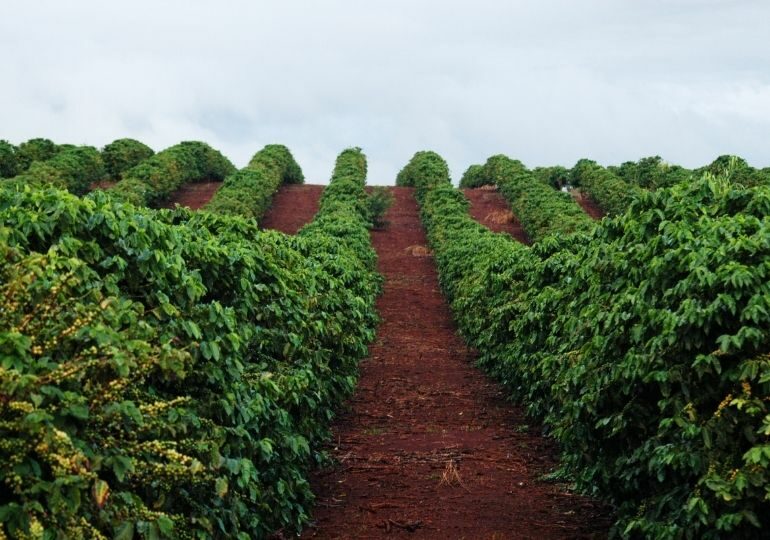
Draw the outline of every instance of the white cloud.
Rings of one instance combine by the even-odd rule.
[[[448,159],[455,179],[469,165],[501,151],[532,165],[572,163],[583,156],[611,164],[656,153],[675,163],[696,167],[725,152],[736,152],[758,166],[770,165],[766,135],[770,130],[770,37],[765,28],[770,5],[760,0],[660,0],[518,1],[480,0],[472,4],[457,1],[373,0],[364,4],[347,0],[293,0],[274,2],[180,0],[123,2],[15,0],[4,3],[0,29],[0,48],[5,51],[0,90],[0,137],[18,142],[34,136],[101,146],[118,137],[133,136],[159,149],[183,140],[205,140],[242,166],[264,143],[287,143],[312,182],[326,182],[337,153],[346,146],[362,146],[370,159],[370,182],[388,185],[413,152],[430,147]]]

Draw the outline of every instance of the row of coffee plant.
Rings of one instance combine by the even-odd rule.
[[[530,239],[536,241],[556,230],[563,234],[590,230],[593,226],[593,222],[577,204],[569,194],[556,191],[536,178],[521,162],[502,155],[497,155],[489,158],[480,171],[479,175],[486,184],[496,185],[511,206],[514,213],[521,222],[524,229]]]
[[[718,158],[708,166],[692,171],[666,163],[658,156],[644,158],[636,162],[627,162],[618,167],[603,167],[590,160],[580,160],[570,171],[570,184],[589,194],[594,201],[608,214],[617,215],[626,211],[633,200],[640,195],[643,188],[652,190],[673,186],[679,183],[692,182],[706,173],[718,176],[728,176],[731,182],[747,187],[770,185],[770,169],[757,169],[752,167],[742,158],[725,155]]]
[[[58,151],[52,158],[42,161],[34,161],[26,171],[4,182],[10,185],[27,186],[51,186],[67,190],[77,195],[84,195],[89,189],[91,184],[102,179],[105,173],[103,161],[99,151],[92,147],[83,146],[81,147],[71,147]]]
[[[141,142],[134,139],[126,138],[122,138],[114,141],[106,145],[103,149],[101,153],[104,163],[107,180],[117,181],[121,178],[124,172],[134,167],[143,161],[153,156],[155,152],[148,146]]]
[[[353,390],[358,362],[375,332],[374,300],[380,285],[361,207],[367,162],[358,149],[341,154],[317,219],[296,237],[260,231],[252,219],[212,212],[156,211],[122,202],[108,192],[95,192],[84,200],[54,188],[0,187],[0,449],[0,534],[14,538],[262,538],[278,530],[297,531],[307,520],[312,497],[306,475],[320,458],[318,442],[325,436],[335,407]],[[173,169],[172,156],[152,165]]]
[[[653,190],[672,186],[678,183],[692,181],[706,172],[716,175],[726,175],[728,171],[732,182],[749,187],[761,185],[770,185],[770,168],[758,169],[752,167],[742,158],[725,155],[718,158],[709,165],[693,171],[680,166],[667,163],[659,156],[643,158],[635,162],[625,162],[619,166],[604,167],[591,160],[581,159],[570,170],[560,166],[535,168],[531,172],[536,178],[556,189],[560,189],[566,186],[577,188],[586,193],[609,215],[616,215],[624,212],[635,197],[639,195],[642,189]],[[473,188],[495,182],[483,174],[484,167],[480,165],[471,165],[464,174],[460,182],[460,188]]]
[[[37,138],[22,143],[17,147],[6,141],[0,139],[0,178],[12,178],[18,175],[24,175],[24,182],[39,180],[44,183],[53,177],[54,184],[67,189],[71,183],[75,192],[84,190],[80,187],[86,184],[86,177],[91,181],[120,179],[122,172],[136,165],[143,160],[153,155],[154,151],[142,143],[133,139],[119,139],[107,145],[99,152],[88,146],[78,147],[67,144],[58,145],[49,139]],[[78,171],[73,171],[73,165],[66,163],[77,159],[78,155],[70,152],[78,148],[81,154],[88,154],[83,174],[73,180],[69,179]],[[50,162],[59,155],[64,152],[71,154],[63,160]],[[68,182],[63,181],[58,176],[67,176]],[[41,168],[41,163],[46,163],[47,167]],[[64,168],[62,172],[56,171],[59,167]],[[94,156],[99,155],[102,163]],[[30,171],[34,164],[37,169]]]
[[[567,194],[552,192],[566,186],[575,187],[588,194],[606,213],[611,215],[623,212],[641,189],[637,185],[626,182],[613,172],[590,160],[579,160],[571,170],[563,167],[541,167],[528,171],[521,162],[499,155],[490,158],[485,165],[472,165],[465,171],[459,187],[479,187],[485,185],[497,185],[516,211],[523,212],[523,217],[519,216],[527,231],[527,222],[538,220],[529,227],[535,230],[535,239],[555,225],[549,220],[559,218],[561,231],[569,233],[588,228],[582,212],[571,200]],[[532,180],[554,189],[548,190],[536,185]],[[553,208],[552,212],[539,212],[542,207]],[[526,189],[526,195],[521,189]]]
[[[270,206],[274,194],[282,184],[300,184],[304,182],[304,177],[300,168],[287,148],[281,145],[268,145],[256,153],[246,167],[226,177],[222,185],[207,206],[207,210],[216,212],[255,218],[258,222]]]
[[[122,179],[111,190],[113,197],[141,206],[157,206],[167,200],[171,194],[187,183],[206,180],[219,181],[236,171],[235,167],[225,156],[205,143],[194,141],[186,141],[157,153],[122,173]]]
[[[468,217],[464,196],[450,186],[446,166],[435,154],[420,153],[404,170],[424,170],[424,186],[417,182],[422,217],[438,266],[442,285],[465,339],[480,351],[480,364],[507,386],[512,397],[523,402],[559,443],[563,453],[563,469],[582,490],[610,502],[616,509],[615,535],[632,538],[757,538],[770,526],[770,515],[766,510],[770,476],[770,285],[770,188],[748,188],[711,175],[651,192],[641,192],[624,214],[604,220],[588,233],[566,234],[554,214],[531,248],[484,229]],[[555,207],[545,205],[540,211],[551,214]]]
[[[749,187],[758,186],[766,186],[770,185],[770,167],[760,169],[750,166],[746,160],[738,156],[724,155],[719,157],[707,166],[696,170],[700,174],[707,172],[716,175],[722,175],[729,172],[730,177],[733,182]]]
[[[627,161],[618,166],[610,166],[606,168],[622,180],[630,184],[646,189],[656,189],[664,187],[670,187],[677,183],[690,180],[693,176],[694,172],[678,165],[666,163],[660,156],[650,156],[635,161]],[[584,162],[596,163],[589,160],[581,160],[577,163]]]
[[[588,160],[580,160],[573,168],[570,173],[570,182],[572,186],[579,187],[581,191],[588,194],[601,208],[607,215],[617,215],[625,212],[633,200],[640,195],[643,189],[636,184],[627,182],[610,170],[599,165],[595,162]]]
[[[16,146],[5,140],[0,140],[0,178],[11,178],[26,171],[34,161],[45,161],[55,156],[62,148],[70,145],[56,145],[53,141],[43,138],[33,138]]]

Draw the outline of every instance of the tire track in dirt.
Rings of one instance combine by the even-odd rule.
[[[471,217],[494,232],[505,232],[520,242],[528,245],[530,242],[519,220],[512,212],[509,204],[493,185],[486,187],[462,190],[471,205],[469,210]]]
[[[288,234],[296,234],[303,226],[311,221],[318,211],[321,195],[326,186],[309,184],[283,184],[273,198],[271,205],[259,224],[262,229],[272,229]]]
[[[426,246],[426,238],[419,219],[418,208],[411,188],[393,188],[395,202],[386,215],[389,227],[371,233],[379,257],[378,268],[387,281],[377,307],[382,318],[369,358],[361,362],[361,377],[356,392],[333,426],[333,440],[329,450],[336,460],[336,466],[316,472],[311,481],[318,499],[314,514],[314,526],[305,531],[303,538],[329,539],[402,538],[426,539],[605,538],[609,525],[606,509],[589,499],[569,493],[563,485],[542,482],[539,477],[555,467],[555,448],[526,418],[522,409],[506,403],[502,388],[473,367],[474,356],[458,336],[448,307],[441,295],[434,262]]]

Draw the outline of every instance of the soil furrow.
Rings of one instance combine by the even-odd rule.
[[[604,508],[592,501],[569,492],[563,485],[543,482],[539,477],[555,468],[554,448],[525,417],[523,410],[506,402],[503,390],[473,366],[474,355],[457,335],[448,307],[441,294],[434,262],[428,250],[412,188],[393,188],[395,202],[386,216],[389,227],[371,233],[379,258],[378,266],[386,281],[378,306],[382,320],[368,359],[361,362],[361,378],[355,395],[335,422],[330,450],[337,465],[315,473],[311,482],[318,498],[314,513],[314,525],[302,535],[306,538],[435,538],[448,539],[571,538],[605,538],[609,524]]]

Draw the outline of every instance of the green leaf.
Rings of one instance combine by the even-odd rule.
[[[114,456],[110,459],[112,463],[112,468],[114,473],[120,482],[125,481],[126,474],[135,472],[133,461],[130,457],[124,456]]]
[[[168,537],[172,535],[174,527],[173,521],[169,518],[165,516],[160,516],[157,521],[158,528],[162,535]]]
[[[228,491],[228,482],[226,478],[221,477],[216,480],[215,489],[216,494],[220,498],[224,498]]]
[[[135,532],[135,526],[133,522],[124,522],[118,526],[115,530],[114,540],[133,540]]]

